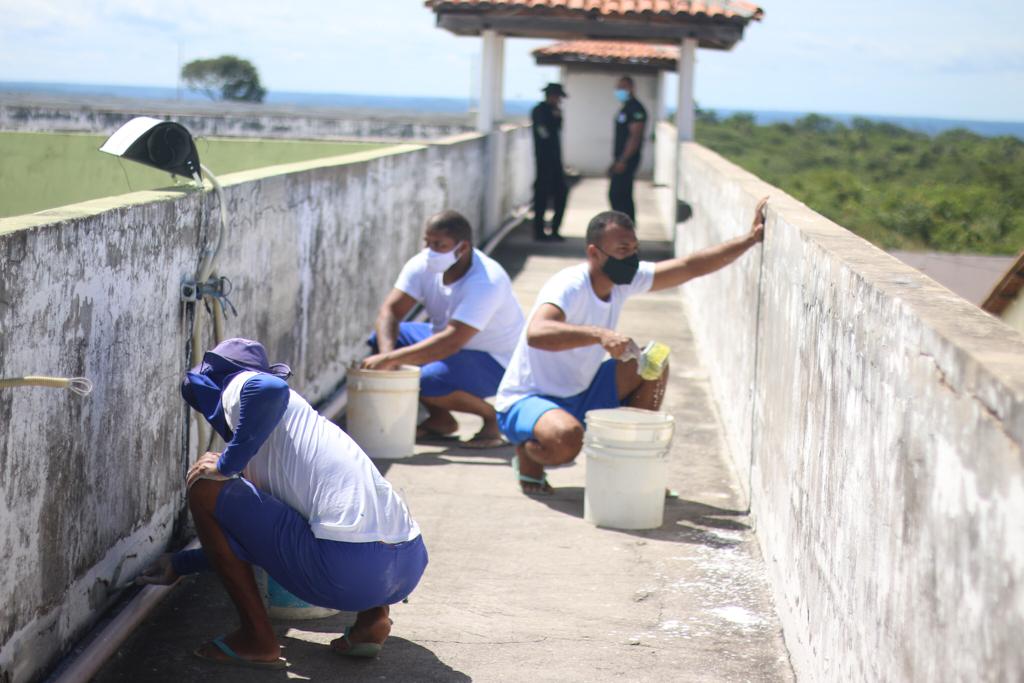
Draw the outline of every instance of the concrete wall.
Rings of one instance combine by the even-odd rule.
[[[185,415],[177,389],[186,360],[187,312],[178,299],[178,282],[195,271],[205,229],[216,218],[217,202],[210,192],[139,192],[0,222],[0,378],[37,374],[90,377],[96,390],[85,399],[49,388],[0,389],[0,536],[6,568],[0,579],[0,681],[31,681],[53,663],[113,599],[119,589],[172,540],[184,520],[182,483],[188,455],[183,447]],[[227,319],[226,334],[261,339],[273,360],[289,361],[295,373],[292,386],[315,402],[339,385],[350,362],[366,354],[363,341],[403,262],[420,248],[424,218],[445,207],[457,208],[479,227],[483,210],[485,138],[469,135],[427,147],[409,145],[347,158],[321,160],[223,176],[231,221],[218,271],[231,279],[239,316]],[[530,131],[505,130],[512,151],[506,159],[528,167],[506,172],[515,179],[529,172],[530,159],[519,150]],[[525,203],[528,190],[505,201]]]
[[[694,207],[694,217],[677,228],[677,250],[683,254],[746,231],[758,196],[771,195],[766,242],[729,268],[683,287],[741,478],[748,480],[752,511],[773,582],[786,640],[799,678],[809,681],[1014,681],[1024,679],[1024,653],[1018,639],[1024,628],[1024,362],[1024,337],[921,274],[699,145],[688,143],[681,148],[682,197]]]
[[[195,136],[282,138],[369,138],[431,140],[459,134],[473,130],[468,121],[417,120],[413,117],[408,118],[347,114],[343,117],[325,114],[321,115],[258,111],[240,108],[236,111],[204,111],[179,107],[180,111],[172,112],[174,120],[182,124]],[[130,109],[9,103],[0,105],[0,130],[44,132],[112,132],[133,116],[144,115],[166,118],[170,114],[165,106],[148,112],[143,104]]]
[[[613,161],[613,150],[615,118],[622,105],[614,97],[615,84],[622,75],[631,75],[635,82],[637,98],[647,110],[649,118],[643,143],[641,165],[637,175],[651,177],[654,164],[654,152],[652,140],[658,102],[657,92],[659,81],[655,73],[640,74],[622,70],[597,70],[583,66],[565,66],[563,70],[563,86],[569,96],[563,102],[563,160],[565,164],[578,170],[584,175],[604,176]]]

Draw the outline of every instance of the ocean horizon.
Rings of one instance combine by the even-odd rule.
[[[848,125],[856,118],[888,123],[933,136],[949,130],[964,129],[985,137],[1012,136],[1024,140],[1024,122],[1000,121],[818,111],[786,111],[703,107],[723,118],[738,114],[751,114],[757,124],[791,123],[808,114],[818,114]],[[378,110],[453,115],[466,114],[474,110],[476,102],[472,98],[368,95],[348,93],[320,93],[269,91],[264,104],[298,107]],[[209,98],[184,88],[153,86],[126,86],[122,85],[0,81],[0,99],[6,93],[26,95],[73,96],[151,101],[173,101],[209,103]],[[504,102],[506,114],[513,116],[528,116],[536,100],[509,99]]]

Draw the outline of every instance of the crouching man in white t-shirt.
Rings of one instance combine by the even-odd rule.
[[[428,219],[424,234],[425,248],[404,265],[392,290],[380,308],[371,342],[375,354],[362,361],[364,369],[389,370],[404,364],[421,365],[420,400],[430,414],[417,430],[417,438],[447,438],[458,429],[452,410],[478,415],[483,419],[483,428],[470,440],[460,445],[472,448],[490,448],[503,445],[494,408],[483,399],[494,396],[525,322],[508,277],[501,265],[473,247],[471,227],[467,219],[456,211],[446,210]],[[400,322],[418,302],[424,306],[430,323]]]
[[[524,493],[551,493],[543,468],[573,461],[582,448],[584,431],[583,419],[587,410],[625,406],[654,410],[659,409],[667,377],[667,366],[659,379],[646,381],[637,374],[637,361],[619,359],[634,342],[615,330],[623,303],[631,295],[673,287],[726,266],[763,239],[765,199],[756,206],[752,228],[747,235],[689,255],[657,262],[639,261],[637,238],[633,222],[625,213],[609,211],[598,214],[589,223],[586,236],[586,263],[567,268],[554,275],[542,288],[501,383],[495,403],[501,432],[517,447],[514,465]]]
[[[284,364],[269,365],[263,345],[246,339],[228,339],[205,354],[202,363],[187,374],[181,388],[184,400],[213,426],[227,444],[222,453],[208,452],[189,468],[186,481],[188,501],[202,548],[162,556],[138,579],[139,583],[170,584],[182,575],[215,568],[239,614],[240,628],[202,645],[194,654],[210,663],[278,670],[287,666],[255,582],[252,565],[260,566],[287,591],[314,605],[359,613],[355,623],[330,645],[338,654],[355,657],[375,657],[391,630],[389,606],[405,599],[417,585],[429,560],[419,529],[402,500],[349,435],[318,413],[284,381],[291,372]]]

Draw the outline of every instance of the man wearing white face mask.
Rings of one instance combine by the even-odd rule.
[[[380,308],[371,341],[375,353],[362,362],[364,369],[389,370],[404,364],[421,365],[420,399],[430,415],[418,428],[417,438],[448,437],[458,429],[452,410],[479,415],[484,421],[482,430],[462,445],[471,448],[492,448],[503,444],[493,407],[484,400],[496,392],[524,324],[524,316],[513,295],[509,276],[498,263],[473,247],[471,226],[464,216],[449,209],[428,219],[424,233],[425,249],[406,262],[392,290]],[[400,322],[418,302],[425,307],[431,323]]]

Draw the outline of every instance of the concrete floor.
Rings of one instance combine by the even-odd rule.
[[[656,338],[672,347],[671,376],[664,409],[675,416],[677,429],[670,456],[670,485],[680,497],[667,500],[663,527],[637,533],[597,528],[582,520],[585,459],[549,473],[558,493],[546,500],[522,496],[508,466],[511,448],[480,452],[420,445],[414,458],[378,464],[404,496],[423,530],[432,561],[410,603],[393,607],[394,630],[379,660],[351,661],[335,655],[324,645],[345,629],[346,617],[276,624],[292,668],[285,672],[259,672],[206,665],[189,654],[199,643],[235,628],[234,612],[214,575],[186,579],[95,678],[99,681],[237,681],[285,679],[332,681],[792,681],[793,676],[767,582],[765,568],[747,516],[741,490],[726,453],[717,415],[677,291],[638,296],[626,305],[619,328],[642,344]],[[495,253],[513,277],[520,302],[528,311],[539,288],[553,272],[582,260],[584,231],[590,216],[606,207],[606,180],[586,180],[573,189],[563,233],[570,238],[562,245],[532,243],[528,225],[516,230]],[[642,256],[655,259],[669,256],[670,246],[659,228],[649,185],[637,184]],[[479,426],[467,417],[461,432],[468,437]]]

